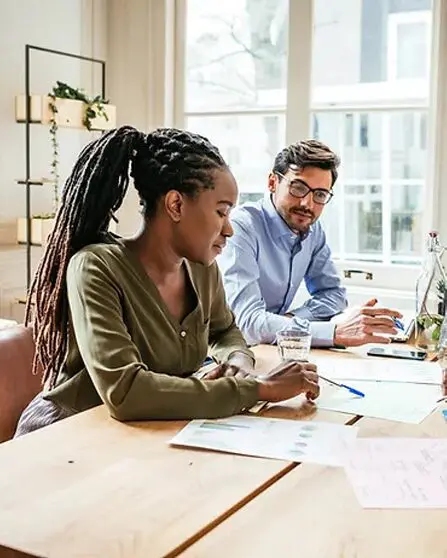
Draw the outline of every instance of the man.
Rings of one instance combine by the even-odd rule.
[[[318,220],[325,206],[332,199],[338,174],[339,158],[326,145],[313,139],[289,145],[276,156],[273,169],[268,178],[268,191],[262,201],[241,205],[234,209],[231,220],[234,232],[218,262],[223,275],[226,294],[239,326],[249,344],[274,343],[277,331],[285,328],[310,329],[313,346],[355,346],[373,342],[388,343],[390,338],[383,334],[397,334],[394,318],[402,317],[398,311],[376,307],[376,299],[369,300],[364,307],[341,315],[336,323],[330,319],[345,310],[347,305],[346,294],[331,258],[331,253],[322,227]],[[293,307],[293,301],[303,279],[311,298],[299,307]]]

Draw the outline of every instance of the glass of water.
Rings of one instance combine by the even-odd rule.
[[[296,329],[294,330],[283,330],[277,333],[276,337],[278,350],[281,360],[291,360],[304,362],[308,360],[310,352],[312,335],[309,331],[301,331]]]

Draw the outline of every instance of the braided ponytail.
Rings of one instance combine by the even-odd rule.
[[[85,147],[78,158],[70,175],[65,183],[53,230],[49,238],[28,295],[25,319],[25,324],[29,323],[32,303],[36,304],[33,310],[33,332],[36,348],[33,366],[33,373],[37,370],[38,363],[43,369],[43,383],[48,379],[51,388],[66,356],[68,340],[68,303],[65,284],[67,267],[71,256],[83,247],[99,240],[102,233],[108,230],[112,212],[116,211],[122,204],[129,182],[128,170],[133,151],[141,142],[142,133],[130,127],[123,127],[106,133]]]

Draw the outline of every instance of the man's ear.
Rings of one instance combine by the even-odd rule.
[[[272,193],[274,193],[276,190],[277,184],[278,182],[277,175],[276,175],[272,172],[271,171],[268,177],[268,190]]]
[[[184,202],[182,194],[176,190],[169,190],[165,196],[164,201],[165,210],[174,222],[177,223],[181,220],[182,214],[184,207]]]

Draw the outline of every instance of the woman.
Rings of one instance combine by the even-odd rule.
[[[255,360],[243,339],[226,304],[220,276],[214,260],[232,234],[228,213],[237,200],[237,184],[219,152],[205,137],[174,129],[158,129],[146,135],[128,126],[106,133],[82,151],[65,185],[54,228],[31,288],[30,298],[35,300],[33,328],[36,345],[35,368],[42,366],[45,391],[33,400],[20,419],[16,436],[105,402],[113,417],[119,420],[199,418],[223,417],[238,412],[260,400],[277,401],[305,392],[312,399],[318,395],[318,379],[313,365],[290,363],[282,366],[258,380],[248,374]],[[144,225],[135,238],[125,240],[106,233],[112,216],[121,205],[129,182],[129,169],[143,209]],[[209,345],[212,356],[223,364],[202,380],[191,376],[205,360]]]

